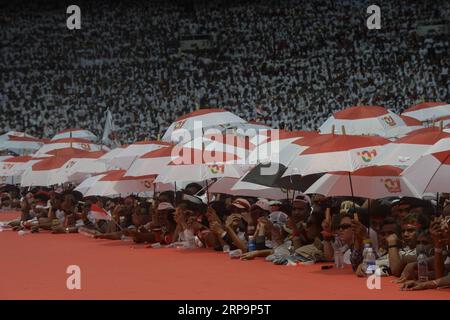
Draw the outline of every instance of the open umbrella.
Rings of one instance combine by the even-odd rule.
[[[412,164],[429,149],[440,140],[446,138],[450,138],[450,133],[439,130],[425,130],[427,131],[422,131],[415,134],[410,134],[398,140],[387,145],[384,152],[377,161],[377,165],[392,165],[402,167],[406,167]]]
[[[88,140],[80,138],[65,138],[61,139],[53,140],[41,147],[36,153],[39,157],[40,155],[48,153],[53,150],[69,148],[79,149],[85,151],[102,151],[100,150],[108,151],[110,148],[93,143]]]
[[[0,176],[5,178],[3,179],[12,184],[19,184],[21,181],[21,177],[24,171],[34,163],[35,163],[46,158],[46,157],[35,158],[30,156],[19,156],[17,157],[9,157],[0,162]]]
[[[132,194],[138,194],[144,192],[148,194],[154,192],[154,181],[157,175],[138,176],[134,177],[130,176],[125,176],[125,170],[114,170],[91,177],[82,182],[75,190],[80,191],[85,196],[103,196],[107,197],[122,196],[126,196]],[[174,189],[173,184],[158,184],[157,187],[160,192]]]
[[[351,185],[348,176],[348,172],[333,172],[325,174],[320,178],[310,187],[304,193],[319,194],[327,196],[354,196],[372,199],[378,199],[388,197],[399,197],[403,196],[414,197],[420,197],[419,193],[407,179],[401,175],[402,169],[392,166],[371,166],[357,169],[351,173]]]
[[[137,158],[151,151],[171,146],[171,144],[167,142],[159,141],[140,141],[129,145],[125,147],[119,152],[115,153],[107,163],[111,167],[113,167],[127,170]]]
[[[407,126],[402,118],[394,113],[380,106],[355,106],[336,112],[322,124],[319,130],[322,133],[332,133],[354,135],[376,135],[387,138],[391,138],[406,134],[414,129]]]
[[[54,137],[50,140],[57,140],[67,138],[80,138],[88,140],[92,142],[96,141],[98,140],[97,136],[88,130],[82,129],[71,128],[62,131],[53,136]]]
[[[44,143],[39,139],[32,137],[10,135],[0,141],[0,150],[8,150],[13,152],[19,155],[26,155],[31,154],[42,147]]]
[[[171,124],[161,140],[168,141],[178,142],[174,134],[177,130],[182,129],[187,130],[192,135],[195,129],[201,130],[214,127],[222,129],[222,130],[229,126],[242,123],[246,123],[246,121],[232,113],[223,109],[216,108],[214,109],[200,109],[179,117],[175,122]]]
[[[450,192],[450,138],[446,138],[438,141],[415,162],[404,171],[404,176],[415,186],[419,193],[440,192]]]
[[[402,114],[416,119],[422,122],[433,121],[439,118],[450,116],[450,104],[443,102],[425,102],[420,104],[412,106],[404,111]]]
[[[39,161],[33,164],[23,172],[21,184],[23,186],[48,186],[70,182],[81,182],[88,174],[78,174],[71,169],[79,161],[83,162],[87,167],[90,160],[93,161],[99,157],[102,153],[100,152],[90,152],[72,148],[64,148],[66,149],[53,150],[53,156],[47,158]]]

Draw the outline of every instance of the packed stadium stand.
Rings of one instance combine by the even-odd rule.
[[[101,136],[107,107],[112,111],[121,142],[125,143],[146,138],[154,138],[161,133],[180,115],[204,106],[225,108],[248,120],[257,120],[273,127],[292,129],[317,129],[332,112],[353,105],[382,105],[396,112],[422,101],[450,101],[449,54],[449,33],[450,2],[444,0],[416,1],[382,0],[376,2],[381,7],[381,30],[368,30],[366,9],[372,1],[324,0],[194,1],[76,1],[81,8],[82,30],[68,30],[66,26],[66,4],[62,2],[26,1],[0,5],[0,124],[3,131],[17,130],[41,137],[50,137],[60,130],[80,126]]]

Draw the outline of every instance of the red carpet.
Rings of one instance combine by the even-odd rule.
[[[276,266],[263,260],[249,261],[232,260],[226,254],[203,250],[154,249],[128,242],[103,240],[97,240],[78,234],[64,235],[53,235],[48,233],[30,234],[19,236],[17,232],[3,231],[0,235],[1,274],[0,289],[0,299],[378,299],[450,299],[450,289],[413,292],[402,292],[397,285],[390,282],[393,278],[382,278],[381,290],[369,290],[366,286],[366,280],[354,276],[349,269],[339,270],[321,270],[319,265],[294,267]],[[70,265],[78,265],[81,269],[81,290],[67,290],[66,285],[66,268]],[[11,214],[0,213],[0,221],[12,218]]]

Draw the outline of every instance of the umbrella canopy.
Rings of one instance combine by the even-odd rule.
[[[0,162],[0,175],[4,182],[2,183],[19,184],[21,181],[21,177],[24,171],[34,163],[35,163],[45,158],[34,158],[30,156],[19,156],[17,157],[8,157]]]
[[[348,172],[336,172],[325,174],[306,190],[305,193],[320,194],[327,196],[354,196],[373,199],[378,199],[388,197],[397,197],[406,196],[419,198],[420,196],[414,187],[406,178],[401,175],[402,169],[392,166],[371,166],[359,169],[351,173],[351,181]]]
[[[402,114],[416,119],[422,122],[435,120],[439,118],[450,116],[450,104],[443,102],[425,102],[420,104],[412,106],[404,111]]]
[[[319,129],[320,133],[333,133],[333,127],[334,129],[334,133],[343,134],[342,128],[345,128],[345,134],[352,135],[377,135],[383,137],[390,138],[405,134],[413,129],[407,126],[402,118],[394,113],[380,106],[354,106],[337,112],[325,121]]]
[[[3,137],[0,141],[0,150],[8,150],[13,152],[19,155],[27,155],[33,153],[37,150],[41,148],[44,144],[41,140],[33,137],[23,136],[8,135],[7,137]]]
[[[172,160],[174,146],[170,146],[172,147],[162,148],[148,152],[136,159],[127,171],[125,176],[136,176],[152,174],[161,174],[165,170],[165,166]]]
[[[88,140],[92,142],[96,141],[98,140],[97,136],[88,130],[72,128],[70,128],[62,131],[56,134],[51,140],[57,140],[67,138],[80,138]]]
[[[107,164],[111,167],[127,170],[132,164],[136,159],[145,154],[154,150],[168,147],[172,145],[171,143],[160,141],[139,141],[141,142],[136,142],[125,147],[116,153],[109,155],[110,159],[107,160]]]
[[[450,133],[439,130],[426,130],[428,131],[423,131],[413,134],[408,135],[390,144],[386,145],[385,151],[377,161],[377,165],[390,165],[402,167],[406,167],[412,164],[429,149],[441,139],[450,138]]]
[[[430,148],[414,163],[404,171],[404,176],[415,186],[419,193],[438,192],[450,192],[450,138],[446,138],[438,141]]]
[[[154,189],[154,181],[157,175],[137,176],[138,177],[125,176],[125,170],[113,170],[108,172],[91,177],[82,182],[75,190],[80,191],[85,196],[103,196],[107,197],[122,196],[126,196],[132,194],[136,194],[144,192],[149,193],[149,192],[153,193]],[[157,190],[160,192],[170,190],[174,190],[174,186],[171,184],[157,184]]]
[[[246,121],[230,112],[223,109],[201,109],[187,114],[180,117],[173,123],[169,127],[161,140],[177,142],[175,137],[172,135],[179,129],[184,129],[192,133],[196,129],[200,130],[215,127],[222,129],[224,129],[233,125],[242,123],[246,123]],[[195,127],[196,124],[199,127]]]
[[[423,128],[422,122],[414,118],[408,116],[402,115],[400,115],[401,119],[406,123],[404,124],[408,127],[408,131],[407,134]]]
[[[21,184],[23,186],[48,186],[70,182],[81,182],[86,176],[86,174],[79,174],[73,171],[72,167],[76,165],[78,161],[83,162],[85,166],[89,166],[89,162],[92,162],[102,154],[101,152],[91,152],[70,148],[65,149],[53,150],[54,156],[41,160],[33,164],[23,172]]]
[[[257,184],[247,183],[246,184],[243,189],[235,188],[234,189],[234,185],[240,180],[237,178],[223,177],[225,178],[221,178],[212,184],[209,188],[209,192],[214,193],[220,193],[237,196],[260,197],[273,200],[277,200],[286,199],[287,197],[292,198],[293,194],[292,190],[289,193],[286,189],[269,187]]]
[[[299,154],[290,162],[286,171],[282,176],[299,175],[304,176],[312,174],[336,171],[341,171],[352,172],[360,168],[372,165],[383,151],[385,145],[391,141],[380,137],[370,136],[344,135],[330,135],[324,143],[316,143]]]
[[[203,181],[208,179],[224,177],[241,177],[249,167],[238,163],[245,163],[245,159],[242,159],[234,153],[213,150],[179,147],[177,151],[177,156],[172,161],[167,164],[163,172],[155,181],[160,182],[197,181]]]
[[[10,131],[4,134],[0,135],[0,141],[6,140],[10,138],[11,136],[20,137],[24,137],[38,139],[30,135],[23,132],[11,131]]]
[[[72,148],[87,151],[99,151],[103,150],[106,151],[110,150],[107,147],[96,144],[88,140],[80,138],[62,138],[64,139],[53,140],[41,147],[35,154],[40,156],[40,155],[49,153],[51,151],[59,149]]]

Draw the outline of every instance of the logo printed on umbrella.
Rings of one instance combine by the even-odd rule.
[[[90,145],[86,143],[82,143],[81,146],[82,149],[87,150],[91,150],[91,149]]]
[[[386,116],[382,118],[386,123],[387,124],[390,126],[395,126],[396,124],[395,120],[391,117],[393,116],[388,115],[390,116]]]
[[[210,170],[212,174],[224,173],[224,165],[208,165],[208,167]]]
[[[360,156],[363,161],[367,163],[372,161],[377,155],[377,151],[374,149],[370,151],[366,150],[359,152],[357,152],[357,155]]]
[[[176,121],[174,129],[176,130],[177,129],[181,129],[179,128],[183,127],[184,124],[186,120],[182,120],[177,122]]]
[[[144,186],[147,188],[151,188],[152,186],[152,181],[146,180],[144,182]]]
[[[65,167],[67,169],[72,168],[75,163],[75,161],[71,160],[70,160]]]
[[[389,192],[392,193],[397,193],[401,192],[401,187],[400,180],[398,179],[393,179],[387,178],[389,179],[381,179],[382,182],[384,182],[384,185]]]
[[[14,167],[14,164],[8,163],[10,164],[4,164],[2,167],[3,170],[8,170]]]

